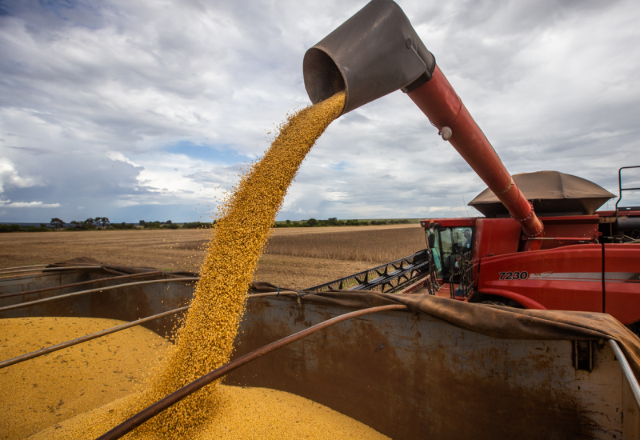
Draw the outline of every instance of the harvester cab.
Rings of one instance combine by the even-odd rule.
[[[465,261],[469,260],[473,249],[473,238],[475,227],[466,225],[456,225],[455,223],[460,223],[453,220],[454,224],[440,223],[431,222],[427,225],[423,220],[422,224],[426,229],[428,249],[430,250],[437,275],[440,280],[448,280],[451,282],[460,283],[461,270]]]

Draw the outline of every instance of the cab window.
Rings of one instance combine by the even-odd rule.
[[[452,227],[448,228],[438,228],[441,264],[444,278],[448,278],[452,275],[456,275],[459,269],[461,256],[472,249],[473,227]]]

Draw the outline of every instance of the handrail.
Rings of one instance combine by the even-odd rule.
[[[53,352],[113,333],[157,319],[177,313],[188,310],[190,306],[186,306],[165,312],[136,320],[78,338],[71,340],[12,358],[0,362],[0,369]],[[276,292],[269,292],[247,295],[247,298],[251,298],[271,296],[290,295],[297,295],[297,292],[287,291],[280,291]],[[125,286],[129,284],[124,284],[120,286]]]
[[[148,317],[116,326],[75,339],[67,341],[32,352],[12,358],[0,362],[0,369],[19,363],[56,351],[113,333],[157,319],[177,313],[188,310],[190,306],[185,306],[180,308],[175,309]]]
[[[13,267],[4,268],[0,269],[0,272],[10,271],[14,269],[33,268],[43,268],[48,266],[48,264],[38,264],[34,265],[30,265]]]
[[[39,271],[40,272],[47,272],[59,270],[83,269],[97,269],[105,267],[101,265],[99,266],[76,266],[54,267],[50,267],[38,268],[30,270],[18,270],[1,273],[1,275],[9,274],[14,273],[26,273]]]
[[[6,311],[30,306],[52,301],[86,294],[100,291],[117,289],[126,286],[161,283],[183,281],[196,281],[200,279],[199,277],[187,277],[183,278],[174,278],[158,280],[142,281],[138,282],[121,284],[114,286],[110,286],[86,290],[52,297],[34,301],[12,305],[0,308],[0,313]]]
[[[22,292],[17,292],[8,294],[0,295],[0,299],[16,296],[37,293],[54,290],[60,290],[71,287],[77,287],[77,286],[119,279],[128,278],[139,276],[159,274],[164,273],[161,271],[153,271],[155,272],[150,272],[130,274],[121,276],[104,278],[98,279],[82,282],[63,285],[52,287],[33,290]]]
[[[640,408],[640,386],[626,358],[615,340],[609,338],[608,342],[620,364],[623,372],[633,394],[637,407]]]
[[[126,434],[171,406],[215,380],[248,363],[270,352],[278,349],[304,338],[322,329],[349,319],[368,314],[386,311],[399,310],[410,310],[405,305],[388,305],[359,310],[338,316],[267,345],[245,355],[205,375],[176,391],[140,412],[101,436],[96,440],[114,440],[122,437]]]
[[[633,166],[621,167],[618,172],[619,176],[619,197],[615,205],[616,217],[617,219],[618,215],[618,205],[622,198],[622,191],[633,191],[640,190],[640,188],[622,188],[621,179],[621,171],[624,169],[640,168],[640,164],[639,166]]]

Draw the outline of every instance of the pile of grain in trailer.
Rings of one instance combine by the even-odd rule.
[[[0,439],[22,439],[45,428],[140,390],[150,368],[167,356],[172,344],[157,334],[142,327],[135,327],[24,362],[0,369]],[[0,359],[8,359],[121,324],[117,319],[38,317],[37,318],[0,319]]]
[[[257,439],[354,439],[383,440],[388,438],[364,424],[308,399],[281,391],[263,388],[247,388],[219,385],[216,390],[220,395],[220,407],[218,412],[203,423],[198,431],[187,437],[191,440],[208,440],[217,439],[234,440]],[[114,413],[120,408],[126,408],[139,395],[134,395],[110,403],[99,409],[83,413],[74,418],[67,420],[31,437],[30,440],[46,440],[54,438],[83,439],[95,439],[91,435],[87,435],[88,427],[92,426],[97,419],[103,419],[105,414]],[[151,434],[145,435],[137,432],[124,438],[160,439],[164,437]]]

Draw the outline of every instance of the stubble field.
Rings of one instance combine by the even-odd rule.
[[[411,254],[425,247],[424,232],[417,224],[358,227],[320,228],[283,228],[274,229],[268,245],[266,254],[262,256],[255,279],[282,286],[300,289],[335,279],[395,259]],[[207,242],[211,232],[206,230],[136,230],[132,231],[99,231],[32,233],[10,233],[0,235],[0,268],[36,264],[61,262],[78,257],[91,257],[105,264],[152,267],[164,270],[198,272],[204,256],[203,245]]]

